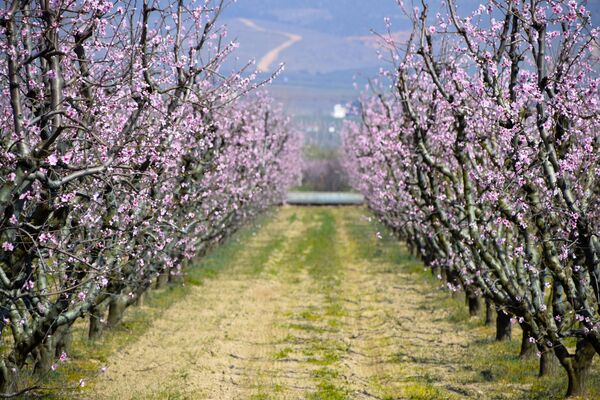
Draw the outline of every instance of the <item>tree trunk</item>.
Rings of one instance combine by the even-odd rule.
[[[561,360],[561,364],[565,367],[568,377],[568,382],[567,397],[585,396],[585,386],[595,351],[592,345],[585,339],[581,339],[577,344],[576,352],[575,356],[569,359],[565,359]]]
[[[124,311],[126,307],[126,300],[120,295],[114,295],[111,299],[109,303],[109,307],[106,327],[113,328],[118,325],[121,321],[123,317]]]
[[[447,270],[446,275],[447,279],[447,283],[449,283],[454,288],[452,291],[452,295],[451,293],[452,298],[459,298],[459,291],[456,289],[460,288],[460,282],[458,278],[458,275],[456,271],[451,269],[452,270]]]
[[[540,377],[553,375],[557,373],[560,364],[553,350],[544,345],[540,349],[541,355],[540,359],[539,372]]]
[[[467,288],[465,292],[466,296],[466,300],[468,305],[469,311],[469,315],[472,317],[478,316],[480,314],[481,308],[481,303],[480,298],[472,289],[468,288]]]
[[[442,283],[445,284],[448,282],[448,272],[447,268],[441,268]]]
[[[502,310],[497,309],[496,326],[496,340],[499,341],[511,340],[511,330],[512,332],[511,325],[510,316]]]
[[[176,273],[168,273],[168,278],[169,276],[168,282],[174,284],[182,284],[184,283],[183,274],[180,272]]]
[[[102,335],[104,323],[103,322],[103,317],[104,311],[102,306],[96,306],[90,310],[89,316],[89,320],[88,339],[93,340],[99,339]]]
[[[189,262],[185,259],[183,259],[179,265],[175,268],[169,270],[168,272],[169,278],[169,282],[172,283],[179,284],[183,284],[184,282],[184,273],[188,268],[188,266]]]
[[[488,299],[486,299],[485,304],[486,304],[485,325],[488,326],[492,326],[494,322],[494,308],[492,302]]]
[[[70,355],[72,343],[72,332],[70,324],[60,326],[56,331],[54,335],[55,335],[55,358],[61,356],[59,355],[63,352]]]
[[[587,379],[593,358],[596,353],[591,343],[585,339],[581,339],[577,342],[575,355],[570,354],[568,350],[563,346],[555,346],[554,351],[560,363],[567,373],[568,381],[567,397],[583,397],[585,393],[585,388]]]
[[[156,282],[156,289],[162,289],[166,287],[169,281],[169,273],[167,272],[163,272],[158,275]]]
[[[54,363],[56,351],[55,343],[55,339],[53,335],[48,335],[45,339],[43,343],[35,350],[34,355],[35,360],[34,369],[34,373],[38,376],[42,376],[46,374],[51,371],[52,364]]]
[[[14,365],[7,360],[0,360],[0,394],[6,394],[13,393],[17,390],[18,386],[19,378],[19,369]]]
[[[135,305],[140,307],[144,305],[145,292],[140,292],[136,297],[135,301]]]
[[[521,324],[522,332],[522,338],[520,352],[519,357],[525,359],[531,358],[535,355],[537,351],[537,347],[535,343],[530,342],[529,338],[531,337],[531,332],[529,328],[525,324]],[[539,370],[541,371],[541,366]],[[541,372],[540,374],[541,377]]]

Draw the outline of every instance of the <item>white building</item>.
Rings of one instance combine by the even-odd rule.
[[[332,114],[331,114],[333,118],[340,119],[344,119],[346,116],[348,111],[343,105],[339,104],[335,104],[334,109]]]

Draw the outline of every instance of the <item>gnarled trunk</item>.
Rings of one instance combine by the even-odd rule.
[[[167,272],[163,272],[159,274],[156,280],[156,289],[162,289],[166,287],[169,281],[169,273]]]
[[[535,343],[530,341],[530,337],[532,336],[531,331],[525,323],[521,324],[522,332],[522,337],[519,357],[524,359],[528,359],[534,357],[538,349]],[[541,366],[540,369],[541,372]]]
[[[106,327],[113,328],[118,325],[121,321],[123,317],[124,312],[126,308],[126,299],[121,295],[115,295],[111,297],[108,308],[108,314],[107,318]]]
[[[67,324],[59,327],[55,333],[55,357],[60,357],[61,353],[69,354],[71,349],[72,343],[72,335],[71,324]]]
[[[168,282],[172,284],[182,284],[184,283],[184,279],[182,274],[180,273],[168,273],[168,278],[169,276]]]
[[[499,341],[511,340],[512,327],[511,326],[510,316],[501,309],[497,309],[496,324],[496,340]]]
[[[442,277],[442,270],[440,266],[433,266],[435,267],[431,267],[430,269],[433,276],[433,277],[437,278],[438,277]],[[427,263],[426,264],[427,266]]]
[[[492,302],[488,299],[486,299],[485,302],[486,307],[485,320],[485,325],[488,326],[492,326],[494,323],[494,307]]]
[[[467,305],[468,303],[469,315],[472,317],[479,316],[481,309],[481,299],[473,289],[468,286],[465,291],[466,299]]]
[[[585,339],[580,339],[577,344],[575,355],[571,355],[563,346],[555,346],[555,353],[564,369],[566,370],[568,379],[567,397],[571,397],[584,396],[586,383],[593,357],[596,353],[591,343]]]
[[[5,394],[13,393],[17,390],[18,386],[19,378],[19,368],[14,364],[7,360],[0,360],[0,393]]]
[[[145,292],[141,292],[136,296],[135,303],[133,303],[137,306],[141,306],[140,307],[144,305],[144,300],[146,296],[146,294]]]
[[[557,373],[559,369],[560,364],[557,357],[552,349],[546,346],[540,346],[540,352],[541,352],[539,368],[539,375],[540,377],[552,375]]]
[[[99,339],[102,335],[104,325],[103,316],[105,311],[103,306],[96,306],[90,310],[89,317],[88,340],[94,340]]]
[[[34,373],[39,376],[45,375],[50,371],[55,359],[56,351],[56,341],[54,335],[48,335],[45,339],[43,343],[34,350],[32,354],[35,360],[34,369]]]

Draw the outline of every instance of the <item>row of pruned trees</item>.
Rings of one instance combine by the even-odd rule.
[[[394,64],[363,98],[359,120],[346,125],[345,144],[348,166],[355,186],[364,193],[371,209],[407,243],[435,273],[444,275],[450,288],[465,290],[474,312],[479,296],[498,309],[498,338],[509,332],[511,319],[524,329],[522,354],[534,351],[541,357],[540,374],[546,373],[549,362],[556,357],[568,375],[568,395],[581,394],[592,359],[600,350],[600,101],[598,65],[600,29],[591,25],[590,14],[580,0],[490,0],[468,16],[460,15],[453,0],[449,0],[443,10],[432,18],[425,3],[407,13],[415,27],[407,43],[399,46],[382,34]]]
[[[118,323],[126,306],[134,303],[150,286],[180,275],[186,262],[230,234],[245,221],[281,199],[287,188],[298,180],[299,140],[278,108],[256,89],[260,84],[246,65],[236,73],[223,73],[221,64],[237,45],[226,41],[224,28],[216,23],[225,5],[223,0],[129,0],[13,0],[4,2],[0,10],[0,232],[0,391],[6,395],[18,391],[21,372],[30,368],[43,375],[67,346],[70,327],[79,318],[89,316],[91,337],[97,337],[103,325]]]

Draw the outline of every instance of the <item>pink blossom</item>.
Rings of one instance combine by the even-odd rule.
[[[7,252],[10,252],[14,250],[14,245],[10,242],[3,242],[2,247],[3,250]]]
[[[52,154],[48,156],[47,160],[49,165],[54,166],[57,164],[58,160],[58,159],[55,154]]]

